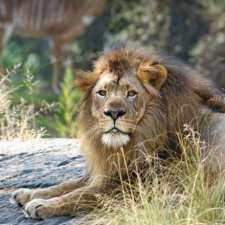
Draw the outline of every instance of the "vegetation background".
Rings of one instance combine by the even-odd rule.
[[[88,29],[83,35],[75,40],[69,48],[70,59],[72,59],[72,66],[68,64],[64,63],[64,67],[61,71],[61,92],[57,95],[52,92],[50,88],[51,72],[51,58],[48,39],[34,39],[15,36],[8,42],[1,55],[0,62],[3,68],[8,70],[8,89],[10,89],[10,95],[11,107],[22,103],[25,105],[32,104],[35,112],[39,112],[36,117],[35,122],[37,128],[45,129],[45,136],[56,137],[75,137],[77,132],[76,121],[79,93],[73,86],[73,81],[76,76],[76,69],[81,68],[86,69],[90,69],[92,61],[105,49],[124,43],[130,43],[137,46],[141,45],[146,47],[150,50],[159,50],[171,55],[174,55],[198,68],[206,75],[214,79],[221,88],[225,87],[225,0],[220,0],[110,0],[105,11]]]

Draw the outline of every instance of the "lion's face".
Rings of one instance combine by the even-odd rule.
[[[102,142],[106,145],[112,147],[118,147],[126,145],[129,141],[139,122],[144,115],[147,97],[146,91],[142,86],[140,82],[132,71],[127,71],[120,79],[112,73],[108,72],[103,73],[97,82],[91,93],[92,97],[92,109],[91,107],[92,116],[96,118],[100,127],[102,131]]]
[[[83,133],[88,133],[88,128],[95,130],[90,137],[91,138],[97,137],[99,141],[106,146],[112,148],[118,148],[127,145],[135,135],[133,135],[139,127],[140,122],[147,112],[146,111],[149,105],[153,106],[159,94],[159,90],[163,84],[167,77],[167,70],[161,65],[155,62],[134,56],[125,52],[118,52],[109,56],[109,58],[105,57],[99,59],[95,66],[95,70],[90,72],[82,72],[78,74],[76,82],[78,87],[84,92],[85,99],[89,99],[85,103],[80,113],[82,120],[80,120],[83,127]]]

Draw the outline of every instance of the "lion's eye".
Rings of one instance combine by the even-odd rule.
[[[106,90],[100,90],[96,93],[99,95],[103,97],[105,97],[107,93]]]
[[[127,92],[127,97],[132,98],[134,98],[137,94],[137,92],[133,90]]]

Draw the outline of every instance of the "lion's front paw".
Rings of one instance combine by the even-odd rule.
[[[30,201],[31,197],[32,191],[31,189],[19,189],[15,191],[14,191],[11,196],[10,201],[11,202],[15,204],[17,204],[17,205],[22,207],[23,206],[29,201]]]
[[[54,207],[51,205],[49,200],[41,199],[36,199],[32,200],[26,204],[24,211],[26,217],[30,217],[34,219],[44,219],[52,216],[54,211]]]

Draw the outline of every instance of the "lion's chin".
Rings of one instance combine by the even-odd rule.
[[[102,143],[108,147],[115,148],[123,147],[123,146],[127,145],[130,140],[130,138],[128,134],[119,133],[119,132],[117,133],[109,133],[103,134],[102,139]]]

